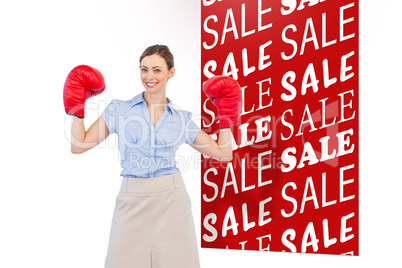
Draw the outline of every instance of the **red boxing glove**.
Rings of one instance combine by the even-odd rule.
[[[217,108],[219,117],[219,128],[229,128],[237,126],[239,117],[241,113],[242,105],[242,94],[240,86],[237,81],[233,79],[226,76],[215,76],[208,79],[203,86],[203,91],[205,94]]]
[[[63,98],[66,114],[74,115],[80,118],[84,118],[84,114],[85,102],[89,97],[97,95],[104,91],[105,87],[104,79],[102,74],[96,69],[86,65],[80,65],[71,70],[66,79],[64,87]]]

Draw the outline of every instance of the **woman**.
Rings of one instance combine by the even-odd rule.
[[[191,268],[200,267],[191,204],[181,174],[175,164],[174,155],[179,146],[185,142],[201,153],[220,161],[230,161],[232,157],[232,148],[230,127],[236,124],[240,109],[241,99],[241,91],[236,81],[227,77],[217,77],[208,81],[205,92],[211,99],[215,98],[220,118],[220,135],[217,143],[192,121],[190,112],[177,109],[166,96],[166,85],[175,73],[173,56],[166,45],[154,45],[146,49],[140,57],[140,77],[145,91],[137,95],[130,101],[113,100],[98,119],[85,132],[83,108],[85,101],[89,96],[98,94],[104,90],[103,77],[97,70],[87,66],[80,66],[80,71],[70,72],[65,84],[64,95],[66,112],[78,116],[73,118],[71,146],[72,153],[82,153],[98,145],[112,133],[118,133],[123,179],[119,195],[116,200],[105,267],[110,268],[148,267]],[[231,100],[225,101],[221,95],[231,95]],[[81,95],[76,102],[72,96]],[[219,101],[229,107],[218,106]],[[84,83],[85,91],[81,88]]]

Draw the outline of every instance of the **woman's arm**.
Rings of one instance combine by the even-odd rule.
[[[205,132],[200,129],[194,141],[190,146],[192,147],[201,153],[207,156],[220,161],[225,162],[231,161],[233,157],[232,150],[232,145],[231,128],[225,128],[221,129],[219,135],[218,142],[216,142]]]
[[[235,79],[220,75],[209,78],[203,85],[203,93],[207,96],[217,109],[218,112],[220,132],[217,144],[208,134],[201,130],[200,130],[191,146],[205,155],[223,162],[231,161],[233,157],[232,150],[232,142],[231,127],[237,126],[241,112],[242,102],[242,94],[241,87]]]
[[[84,120],[80,118],[74,116],[73,119],[71,134],[71,152],[75,154],[79,154],[87,151],[92,148],[96,146],[108,137],[110,133],[104,120],[101,116],[93,123],[87,131],[85,131]]]

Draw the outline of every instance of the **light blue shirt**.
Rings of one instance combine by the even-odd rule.
[[[124,177],[143,178],[164,176],[178,172],[179,170],[176,166],[175,153],[181,144],[185,143],[190,144],[194,141],[200,128],[194,122],[191,117],[192,113],[174,107],[170,99],[167,98],[168,103],[164,108],[164,112],[157,122],[155,126],[151,122],[146,103],[142,92],[129,101],[118,100],[114,99],[106,108],[101,115],[105,121],[110,133],[116,133],[118,136],[118,144],[121,160],[121,165],[123,169],[120,175]]]

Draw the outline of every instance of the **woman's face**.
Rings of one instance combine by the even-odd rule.
[[[173,76],[175,71],[174,67],[169,70],[168,69],[165,59],[157,54],[152,54],[154,55],[147,56],[142,59],[140,67],[140,74],[142,83],[145,89],[150,92],[155,93],[161,91],[165,91],[168,80]]]

